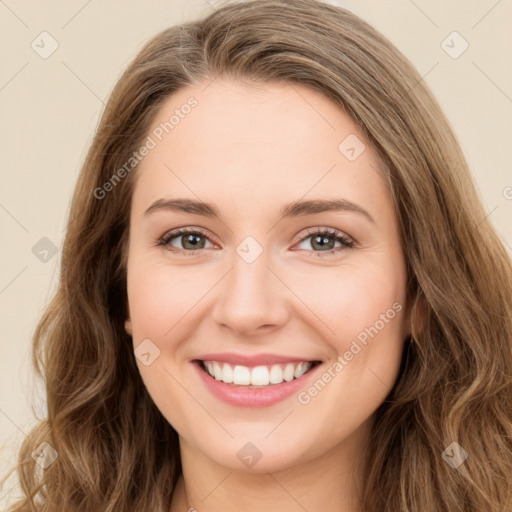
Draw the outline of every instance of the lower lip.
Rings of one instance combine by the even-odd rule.
[[[320,365],[316,365],[301,377],[288,382],[284,381],[280,384],[269,385],[265,387],[257,388],[250,388],[243,386],[238,386],[227,384],[212,377],[203,369],[200,362],[194,360],[193,364],[196,368],[202,380],[214,396],[231,405],[242,407],[257,408],[271,406],[297,393],[304,386],[306,381],[317,369]]]

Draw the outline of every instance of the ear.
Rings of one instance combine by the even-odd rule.
[[[124,329],[129,336],[133,336],[132,319],[131,320],[130,309],[130,305],[128,302],[128,296],[125,296],[124,303],[124,307],[126,318],[124,322]]]
[[[407,335],[409,335],[413,333],[417,335],[423,331],[426,323],[426,314],[427,308],[425,298],[421,290],[418,290],[415,296],[410,299],[408,306],[408,314],[406,323]]]
[[[125,330],[128,335],[132,336],[133,334],[131,319],[129,317],[125,322],[124,327],[125,325]]]
[[[126,333],[131,336],[133,335],[133,332],[131,318],[130,314],[129,307],[128,303],[126,301],[126,306],[127,316],[124,325]]]

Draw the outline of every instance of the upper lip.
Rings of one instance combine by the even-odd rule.
[[[253,355],[229,353],[210,353],[201,355],[195,358],[196,360],[224,362],[233,365],[239,365],[251,367],[262,365],[268,365],[291,362],[298,362],[319,361],[318,359],[314,359],[276,354],[272,354],[264,353]]]

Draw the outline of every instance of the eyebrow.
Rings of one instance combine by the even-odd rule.
[[[316,199],[314,200],[299,200],[284,205],[280,210],[281,219],[316,214],[329,211],[344,211],[355,212],[360,214],[367,218],[370,222],[375,223],[375,221],[368,211],[357,204],[345,199],[332,199],[324,200]],[[161,198],[156,201],[144,212],[144,216],[160,211],[170,211],[193,214],[208,217],[219,217],[219,213],[216,207],[209,203],[194,200],[186,198],[166,199]]]

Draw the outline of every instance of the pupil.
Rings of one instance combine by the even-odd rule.
[[[334,241],[332,241],[329,236],[318,235],[313,239],[314,243],[318,243],[320,248],[326,249],[331,249],[333,244],[334,244]],[[331,241],[331,245],[329,242]],[[329,247],[325,246],[329,245]]]
[[[186,247],[190,243],[193,249],[196,248],[196,247],[198,243],[198,239],[200,239],[200,236],[192,234],[190,234],[186,236],[185,237],[183,246]]]

